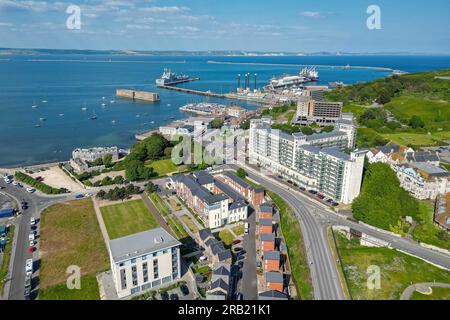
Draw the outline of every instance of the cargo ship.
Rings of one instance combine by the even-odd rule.
[[[181,74],[178,75],[174,73],[169,69],[164,69],[164,71],[161,77],[155,81],[158,86],[162,86],[171,85],[188,82],[192,81],[199,80],[199,78],[192,78],[187,75]]]
[[[304,77],[302,76],[282,75],[284,76],[274,78],[270,80],[270,86],[274,89],[285,88],[301,86],[308,80]]]

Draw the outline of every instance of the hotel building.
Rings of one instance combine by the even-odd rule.
[[[267,120],[255,119],[251,121],[249,139],[249,154],[250,162],[261,166],[308,189],[313,189],[338,202],[349,204],[359,195],[361,185],[364,161],[366,151],[353,151],[348,154],[340,150],[354,147],[356,129],[350,122],[342,120],[336,124],[334,132],[315,134],[308,136],[301,133],[288,134],[271,128],[271,123]]]

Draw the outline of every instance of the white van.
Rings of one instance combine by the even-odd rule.
[[[34,241],[35,240],[35,236],[34,232],[31,232],[29,235],[29,241]]]
[[[25,269],[27,274],[29,274],[31,272],[32,274],[33,270],[33,261],[32,259],[28,259],[27,261],[26,259],[26,264]]]

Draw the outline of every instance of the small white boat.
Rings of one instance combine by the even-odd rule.
[[[156,122],[154,121],[149,122],[152,124],[153,124]]]
[[[113,100],[110,101],[111,105],[112,104],[116,102]]]
[[[41,127],[41,125],[40,124],[36,124],[35,127]]]
[[[172,107],[171,106],[170,102],[169,104],[167,104],[168,107]]]
[[[114,120],[111,121],[113,125],[114,124],[117,122]]]
[[[47,103],[49,101],[46,100],[42,100],[42,103]]]
[[[34,109],[38,108],[38,106],[36,105],[32,105],[33,110]]]
[[[60,113],[59,116],[62,117],[65,115],[62,113]]]
[[[139,113],[137,116],[136,114],[136,118],[140,118],[140,117]]]
[[[103,96],[102,99],[103,100],[105,100],[107,98]]]
[[[102,103],[102,107],[105,107],[107,105],[104,103]]]
[[[87,109],[87,107],[82,107],[81,109],[82,111],[86,111]]]
[[[42,122],[48,120],[45,118],[40,118],[40,122],[41,120]]]

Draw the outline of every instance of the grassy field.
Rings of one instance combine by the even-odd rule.
[[[178,172],[182,171],[186,169],[186,166],[176,166],[171,159],[164,159],[162,160],[154,161],[146,163],[146,167],[150,167],[154,169],[154,170],[158,175],[159,176],[164,176],[171,173]]]
[[[411,300],[450,300],[450,288],[434,287],[432,289],[433,293],[429,295],[425,295],[418,292],[417,291],[413,293],[410,299]]]
[[[81,290],[72,289],[74,290],[70,290],[67,288],[66,283],[59,284],[39,290],[39,300],[100,300],[100,297],[98,285],[95,275],[88,275],[90,276],[85,276],[80,279]]]
[[[182,215],[181,218],[185,224],[189,229],[192,233],[194,233],[198,232],[198,229],[196,225],[189,216],[185,214],[186,215]]]
[[[406,146],[410,145],[417,146],[436,146],[445,145],[445,142],[442,140],[450,140],[450,134],[449,130],[444,132],[434,133],[433,134],[419,133],[399,133],[381,134],[382,137],[390,141]]]
[[[137,233],[158,227],[160,227],[154,216],[149,211],[143,200],[134,200],[110,206],[100,207],[101,211],[110,239],[114,239]]]
[[[388,248],[372,248],[360,246],[357,239],[348,240],[342,235],[336,232],[336,237],[340,253],[352,295],[354,300],[397,300],[405,289],[412,283],[435,282],[450,283],[450,272],[444,270],[427,263],[419,259]],[[368,267],[373,265],[378,266],[381,272],[381,288],[372,290],[368,289],[367,285],[368,277],[367,273]]]
[[[427,99],[413,95],[402,95],[402,96],[394,98],[391,102],[385,105],[385,108],[392,112],[397,119],[402,119],[409,120],[414,115],[421,117],[424,121],[428,129],[436,129],[440,128],[444,130],[450,130],[450,102],[448,101]]]
[[[313,300],[313,291],[309,267],[306,259],[306,255],[301,228],[299,222],[295,217],[291,209],[281,197],[270,191],[267,192],[278,208],[280,212],[280,221],[281,227],[286,243],[288,250],[292,275],[297,288],[300,299],[305,300]]]
[[[9,265],[11,257],[12,241],[14,237],[15,226],[11,226],[8,228],[7,241],[7,242],[4,249],[2,262],[0,268],[0,295],[2,295],[7,274],[9,269]]]
[[[242,233],[243,235],[245,230],[244,225],[237,225],[239,226],[232,227],[232,231],[238,236],[242,235]]]
[[[82,276],[95,276],[99,272],[106,271],[109,267],[109,260],[105,244],[98,223],[91,198],[82,200],[72,201],[51,206],[42,213],[41,222],[41,242],[40,251],[41,255],[40,278],[40,290],[60,284],[65,284],[68,276],[65,272],[69,266],[75,265],[80,267]],[[80,298],[91,295],[90,290],[91,285],[81,290],[77,290],[74,294],[74,298]]]
[[[359,118],[364,112],[368,110],[368,109],[361,106],[357,104],[353,103],[348,103],[343,106],[343,112],[348,113],[354,113],[352,114],[356,117],[354,118]]]
[[[230,231],[226,230],[221,230],[217,235],[218,239],[222,241],[223,241],[225,247],[227,248],[231,247],[232,244],[234,239],[233,236]]]
[[[430,201],[421,201],[419,204],[419,218],[423,221],[418,224],[414,230],[413,234],[413,238],[418,241],[436,246],[450,250],[450,236],[444,231],[438,227],[433,223],[433,218],[434,204]]]

